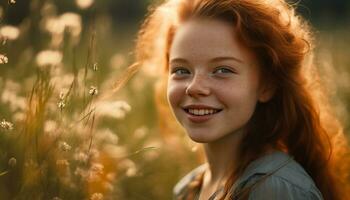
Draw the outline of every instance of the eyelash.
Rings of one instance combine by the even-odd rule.
[[[189,70],[186,69],[181,67],[180,67],[173,69],[171,72],[171,74],[182,75],[185,73],[178,74],[177,72],[182,71],[182,72],[185,71],[188,73],[189,73]]]
[[[220,72],[223,73],[236,73],[232,70],[227,68],[227,67],[222,66],[217,68],[213,71],[216,72],[218,72],[220,70],[224,70],[227,72]]]
[[[171,74],[180,75],[182,75],[192,73],[187,69],[182,67],[178,67],[171,70]],[[228,68],[224,66],[220,66],[222,67],[217,67],[214,71],[213,73],[215,74],[216,73],[223,74],[232,73],[236,73],[233,70]],[[219,72],[217,71],[221,71],[220,70],[225,72]],[[182,72],[184,73],[177,73],[179,72],[183,71]]]

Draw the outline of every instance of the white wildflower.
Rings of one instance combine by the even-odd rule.
[[[66,168],[69,167],[69,162],[65,159],[59,159],[56,161],[56,165]]]
[[[82,28],[82,23],[81,16],[75,13],[69,12],[65,13],[60,16],[61,23],[63,23],[65,28],[68,29],[66,30],[72,34],[72,36],[76,37],[80,35]]]
[[[59,109],[61,110],[65,107],[66,103],[65,105],[65,99],[66,95],[64,91],[63,93],[62,90],[59,95],[59,102],[57,104]]]
[[[87,162],[89,157],[88,156],[87,154],[81,151],[77,152],[74,154],[74,159],[80,162],[85,163]]]
[[[7,56],[6,56],[2,54],[0,54],[0,64],[4,64],[8,63],[8,59]]]
[[[98,63],[94,63],[93,68],[94,71],[98,71]]]
[[[99,193],[94,193],[93,195],[92,193],[90,200],[103,200],[103,194]]]
[[[135,176],[137,172],[136,164],[131,160],[130,159],[126,159],[122,161],[119,165],[120,168],[124,170],[126,170],[126,175],[130,177],[133,176]]]
[[[67,151],[71,150],[71,146],[65,142],[60,142],[59,145],[59,149],[63,151]]]
[[[101,181],[101,177],[100,174],[96,173],[95,171],[89,170],[87,173],[86,178],[85,176],[86,181],[91,183],[92,182],[96,182]]]
[[[139,128],[134,131],[134,136],[136,139],[140,139],[144,137],[147,133],[148,132],[148,128],[144,126]]]
[[[75,2],[80,9],[86,9],[90,7],[94,2],[94,0],[75,0]]]
[[[124,147],[115,145],[113,144],[105,144],[103,147],[103,153],[106,154],[113,159],[118,160],[125,158],[128,155],[126,149]]]
[[[136,165],[132,160],[128,159],[125,159],[121,161],[118,166],[121,170],[126,170],[130,168],[136,167]]]
[[[51,120],[46,120],[44,124],[44,131],[47,132],[52,132],[57,130],[58,126],[56,122],[57,121]]]
[[[86,179],[88,175],[86,174],[88,174],[87,170],[83,169],[79,167],[78,166],[74,172],[74,175],[77,176],[82,177],[80,178]]]
[[[97,112],[99,115],[111,117],[118,119],[123,119],[126,115],[127,113],[131,111],[131,106],[125,101],[102,101],[104,102],[100,102],[97,106]]]
[[[6,40],[13,40],[17,39],[20,33],[19,29],[17,27],[9,25],[5,25],[0,28],[0,38],[4,38]]]
[[[66,105],[64,101],[62,100],[57,103],[58,108],[62,111]]]
[[[13,124],[10,122],[9,122],[4,119],[0,122],[0,128],[6,131],[13,130]]]
[[[98,163],[93,163],[91,167],[91,171],[95,172],[97,174],[102,174],[103,172],[104,166],[102,164]]]
[[[27,106],[27,102],[25,97],[18,96],[19,89],[18,91],[16,87],[19,85],[19,84],[12,81],[6,81],[6,85],[1,95],[1,101],[5,103],[8,103],[11,110],[11,111],[15,112],[18,110],[25,110]],[[15,84],[12,84],[13,83]]]
[[[12,167],[16,166],[17,162],[16,158],[12,157],[11,157],[8,162],[8,164],[11,168]]]
[[[20,112],[15,112],[12,117],[13,120],[16,121],[21,121],[25,120],[26,116],[27,115],[23,112],[19,111]]]
[[[60,92],[59,98],[61,99],[59,100],[64,100],[66,96],[66,93],[64,92]]]
[[[43,20],[40,24],[42,29],[47,31],[52,34],[54,42],[55,40],[56,42],[54,43],[60,42],[63,38],[63,34],[65,30],[72,36],[76,38],[76,37],[80,36],[82,29],[82,21],[81,16],[75,13],[69,12],[68,12],[56,17],[52,17],[44,18]]]
[[[137,168],[135,167],[131,167],[127,169],[126,174],[128,177],[132,177],[136,175],[137,173]]]
[[[61,52],[59,51],[48,50],[44,50],[40,52],[39,52],[36,57],[36,61],[39,67],[49,66],[53,66],[58,64],[61,63],[63,56]]]
[[[15,4],[16,2],[16,0],[9,0],[9,4]]]
[[[63,33],[65,28],[65,26],[62,22],[59,17],[48,17],[50,18],[45,18],[41,25],[43,29],[44,29],[50,33],[55,35],[59,35]]]
[[[55,68],[54,70],[57,72],[54,72],[51,80],[57,90],[61,91],[58,97],[59,97],[60,100],[66,100],[68,96],[68,92],[71,85],[74,80],[74,75],[72,74],[64,74],[64,72],[61,72],[62,68]]]
[[[90,156],[92,160],[96,159],[100,157],[100,151],[99,150],[95,148],[91,148],[90,151],[89,156]]]
[[[98,90],[97,87],[93,86],[91,86],[89,92],[90,95],[93,96],[98,94]]]
[[[107,128],[108,129],[103,129],[97,132],[99,133],[95,135],[95,138],[96,142],[103,143],[117,144],[119,139],[117,135],[114,132]]]
[[[80,139],[84,140],[89,138],[90,140],[91,136],[90,131],[90,127],[85,125],[83,124],[85,123],[76,123],[75,126],[74,130],[75,134],[76,137]],[[82,116],[78,114],[80,113],[75,113],[73,114],[73,118],[74,118],[78,119],[77,118],[81,119],[82,117]]]
[[[22,91],[23,89],[23,84],[21,84],[18,82],[10,79],[6,79],[4,83],[5,85],[5,90],[10,90],[17,94],[18,93]]]

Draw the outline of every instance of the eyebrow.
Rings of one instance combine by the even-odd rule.
[[[227,60],[233,60],[240,63],[244,63],[243,61],[235,57],[229,56],[223,56],[219,57],[216,57],[211,59],[209,62],[217,62]],[[173,58],[175,59],[171,59],[170,62],[170,63],[173,62],[181,62],[188,63],[188,61],[186,59],[182,58]]]

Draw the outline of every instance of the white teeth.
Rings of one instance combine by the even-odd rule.
[[[194,115],[198,115],[201,116],[211,114],[218,112],[218,110],[210,109],[188,109],[188,112]]]

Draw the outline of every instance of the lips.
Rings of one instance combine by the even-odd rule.
[[[213,107],[212,106],[202,105],[187,105],[189,106],[184,106],[183,109],[187,114],[190,121],[197,123],[205,122],[206,121],[212,118],[213,116],[214,115],[222,111],[222,109]]]
[[[210,106],[197,104],[196,105],[192,104],[194,105],[188,105],[183,107],[184,110],[189,113],[197,115],[210,114],[216,113],[221,111],[223,109]]]
[[[184,109],[191,109],[189,108],[194,109],[212,109],[223,110],[220,108],[218,108],[214,106],[212,106],[201,104],[191,104],[189,105],[183,106]]]

